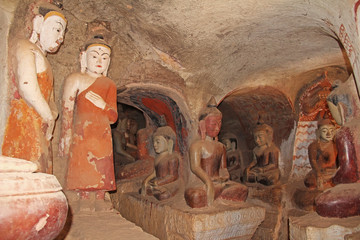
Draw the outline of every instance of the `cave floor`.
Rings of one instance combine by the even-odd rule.
[[[115,210],[112,210],[108,212],[80,212],[73,215],[69,214],[65,227],[56,240],[63,240],[61,239],[70,240],[117,240],[121,239],[132,240],[156,240],[159,239],[145,232],[138,226],[122,217],[120,213]]]

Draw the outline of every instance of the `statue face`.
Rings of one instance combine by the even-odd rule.
[[[110,49],[104,46],[98,45],[94,45],[96,46],[90,46],[86,51],[86,66],[87,70],[86,71],[91,73],[98,74],[102,74],[107,71],[108,68],[110,63]]]
[[[168,151],[168,141],[164,138],[166,137],[160,136],[155,136],[154,138],[154,142],[153,144],[155,152],[158,154]]]
[[[320,138],[321,141],[326,142],[332,141],[335,135],[335,126],[331,125],[324,125],[319,128]]]
[[[49,17],[45,19],[40,30],[39,37],[39,42],[41,47],[44,51],[52,53],[57,51],[63,40],[66,27],[66,23],[64,19],[58,16],[54,15]]]
[[[256,145],[260,147],[266,145],[267,143],[267,139],[268,139],[267,135],[265,131],[259,131],[254,133],[254,138]]]
[[[222,123],[222,116],[220,115],[208,115],[205,119],[206,135],[211,137],[213,138],[217,137],[220,131]]]

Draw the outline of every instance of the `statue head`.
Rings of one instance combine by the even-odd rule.
[[[153,141],[154,149],[157,154],[161,154],[162,153],[167,152],[171,154],[173,151],[174,146],[176,139],[176,135],[172,128],[168,126],[163,126],[165,127],[160,127],[154,132],[153,137]]]
[[[220,141],[224,144],[226,151],[235,151],[237,148],[237,144],[236,135],[228,132],[221,136],[221,140]]]
[[[44,53],[47,52],[53,53],[57,51],[63,41],[66,27],[67,21],[64,15],[60,9],[54,5],[49,3],[45,3],[37,8],[37,13],[33,20],[33,31],[31,36],[30,41],[38,45]]]
[[[134,134],[134,135],[136,134],[138,129],[138,125],[137,121],[133,119],[129,119],[128,124],[128,130],[130,134]]]
[[[201,136],[202,139],[205,139],[206,135],[212,138],[217,138],[221,128],[222,122],[222,113],[217,109],[217,105],[214,97],[211,97],[211,98],[207,104],[207,106],[201,113],[199,119],[199,124]]]
[[[349,85],[345,84],[338,80],[337,80],[333,83],[331,92],[328,96],[327,99],[327,103],[330,110],[332,116],[336,122],[336,123],[340,125],[344,125],[346,121],[350,119],[353,112],[351,101],[349,96],[350,95],[345,92],[348,90]],[[354,81],[351,75],[348,81]]]
[[[330,119],[323,119],[319,121],[318,122],[318,128],[317,132],[319,140],[323,142],[328,142],[332,141],[334,137],[336,132],[336,128],[335,126]]]
[[[254,138],[255,142],[256,145],[260,147],[263,146],[270,146],[273,140],[273,131],[272,127],[266,124],[259,121],[253,131]]]
[[[107,74],[108,68],[110,64],[110,59],[111,49],[104,39],[102,35],[96,35],[85,44],[84,49],[80,54],[81,72],[96,76],[102,76],[100,75],[106,76]]]

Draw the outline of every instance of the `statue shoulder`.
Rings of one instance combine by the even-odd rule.
[[[319,148],[319,144],[318,140],[314,140],[313,143],[312,141],[308,147],[309,150],[315,149]]]
[[[20,39],[16,41],[14,45],[14,51],[16,52],[16,56],[20,57],[24,56],[28,54],[32,54],[36,53],[42,55],[44,55],[43,54],[39,48],[33,43],[28,40],[24,39]]]
[[[69,83],[74,82],[80,81],[81,79],[86,77],[85,74],[84,74],[80,72],[73,72],[75,73],[71,73],[70,76],[69,74],[65,81]]]
[[[173,152],[172,154],[171,152],[170,159],[173,161],[179,162],[181,159],[181,157],[179,153],[177,152]]]
[[[196,140],[190,145],[190,151],[193,151],[199,149],[203,149],[201,148],[205,145],[205,141],[200,139]]]
[[[280,152],[279,148],[273,143],[272,142],[269,148],[269,151],[274,152]]]

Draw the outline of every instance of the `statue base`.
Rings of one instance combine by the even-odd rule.
[[[305,240],[338,239],[344,239],[345,236],[352,233],[360,231],[360,216],[345,218],[328,218],[319,216],[317,213],[312,213],[299,217],[290,217],[290,240]]]
[[[244,202],[239,203],[230,201],[218,200],[214,201],[214,206],[197,209],[193,209],[186,205],[182,195],[178,195],[171,199],[165,200],[161,202],[152,197],[143,197],[137,193],[118,193],[110,194],[115,208],[121,213],[123,217],[139,226],[145,231],[161,239],[227,239],[231,238],[242,239],[251,239],[258,226],[265,219],[265,209],[261,207],[248,203]]]

